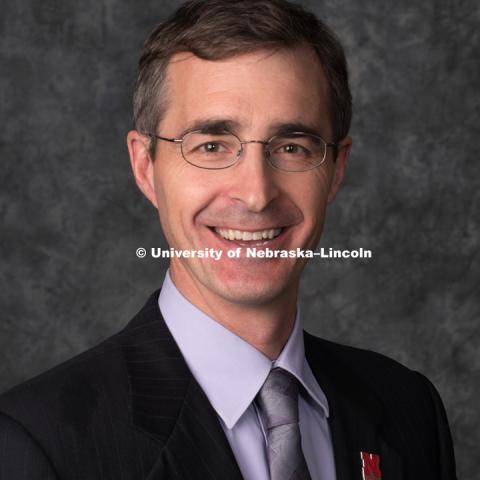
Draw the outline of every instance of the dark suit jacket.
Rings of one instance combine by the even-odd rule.
[[[156,479],[241,480],[241,474],[215,412],[189,370],[159,311],[157,291],[124,329],[95,347],[7,392],[0,397],[0,480],[125,480]],[[330,420],[338,480],[362,480],[360,451],[379,454],[383,480],[450,480],[456,478],[451,440],[443,405],[434,388],[426,378],[381,355],[328,342],[305,333],[306,357],[319,383],[326,393],[331,409]]]

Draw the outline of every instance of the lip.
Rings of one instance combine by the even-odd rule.
[[[237,227],[230,225],[217,225],[217,224],[213,226],[208,226],[208,228],[212,229],[219,228],[217,229],[236,230],[250,232],[254,232],[266,230],[285,229],[289,227],[287,226],[280,225],[268,226],[261,226],[249,227],[241,226]]]
[[[239,228],[214,226],[216,227],[207,227],[207,229],[215,240],[215,242],[220,243],[224,249],[229,250],[238,247],[249,248],[272,249],[280,249],[282,244],[284,243],[290,235],[291,227],[271,227],[250,229],[243,227]],[[275,238],[268,240],[267,239],[246,241],[242,240],[228,240],[222,237],[214,231],[214,228],[221,228],[253,232],[266,229],[278,228],[282,228],[281,233]]]

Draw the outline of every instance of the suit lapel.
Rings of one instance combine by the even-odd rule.
[[[176,470],[180,473],[180,477],[195,480],[215,479],[222,480],[226,479],[243,480],[240,471],[216,414],[197,382],[193,380],[188,390],[180,416],[171,438],[165,450],[165,456],[173,458]]]
[[[337,476],[337,480],[362,480],[362,470],[361,451],[380,455],[380,466],[383,480],[402,480],[402,463],[401,458],[397,453],[383,438],[381,432],[381,423],[383,412],[382,404],[369,386],[357,375],[344,362],[344,357],[338,354],[338,346],[312,336],[305,332],[305,349],[307,360],[318,382],[326,394],[329,403],[330,413],[329,423],[331,431]]]
[[[120,334],[127,372],[130,382],[130,396],[132,420],[133,424],[151,438],[160,452],[148,479],[169,478],[194,479],[224,479],[241,480],[241,475],[232,451],[215,412],[198,383],[194,379],[183,358],[161,315],[157,302],[158,290],[150,298],[145,306]]]

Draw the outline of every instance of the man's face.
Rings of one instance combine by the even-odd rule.
[[[180,290],[195,292],[203,298],[214,298],[241,305],[267,305],[283,294],[295,292],[305,260],[294,258],[259,259],[245,257],[245,248],[281,250],[314,249],[320,237],[327,203],[334,197],[336,189],[335,171],[338,166],[334,161],[332,149],[328,149],[326,162],[318,168],[304,172],[285,172],[272,168],[265,159],[263,145],[256,143],[245,145],[241,159],[232,167],[222,170],[206,170],[191,165],[183,159],[179,145],[158,140],[156,154],[151,170],[153,203],[157,206],[163,230],[169,246],[179,250],[195,250],[214,249],[223,251],[221,259],[172,259],[171,264],[172,277]],[[333,141],[329,113],[327,80],[313,51],[306,48],[274,52],[260,51],[219,61],[205,61],[190,53],[178,54],[172,58],[168,70],[168,106],[157,133],[166,137],[177,137],[185,130],[200,121],[228,121],[232,132],[243,140],[266,140],[276,134],[281,126],[287,124],[298,125],[294,130],[302,130],[302,125],[314,130],[328,142]],[[262,240],[228,240],[223,233],[230,230],[238,231],[246,238],[245,232],[261,232]],[[241,258],[228,258],[227,251],[242,248]],[[263,239],[263,233],[272,230],[279,235],[272,239]]]

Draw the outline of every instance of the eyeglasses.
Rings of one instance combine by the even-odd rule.
[[[329,143],[319,136],[301,132],[294,132],[274,136],[266,141],[256,140],[242,141],[234,134],[230,132],[218,133],[204,133],[200,131],[193,131],[187,133],[180,138],[168,138],[153,134],[146,134],[152,137],[165,141],[181,144],[181,152],[185,161],[194,166],[205,169],[217,170],[231,167],[239,160],[243,152],[243,145],[250,143],[258,143],[264,145],[265,156],[270,165],[277,169],[290,172],[302,172],[318,167],[325,161],[328,148],[338,149],[338,145],[334,143]]]

